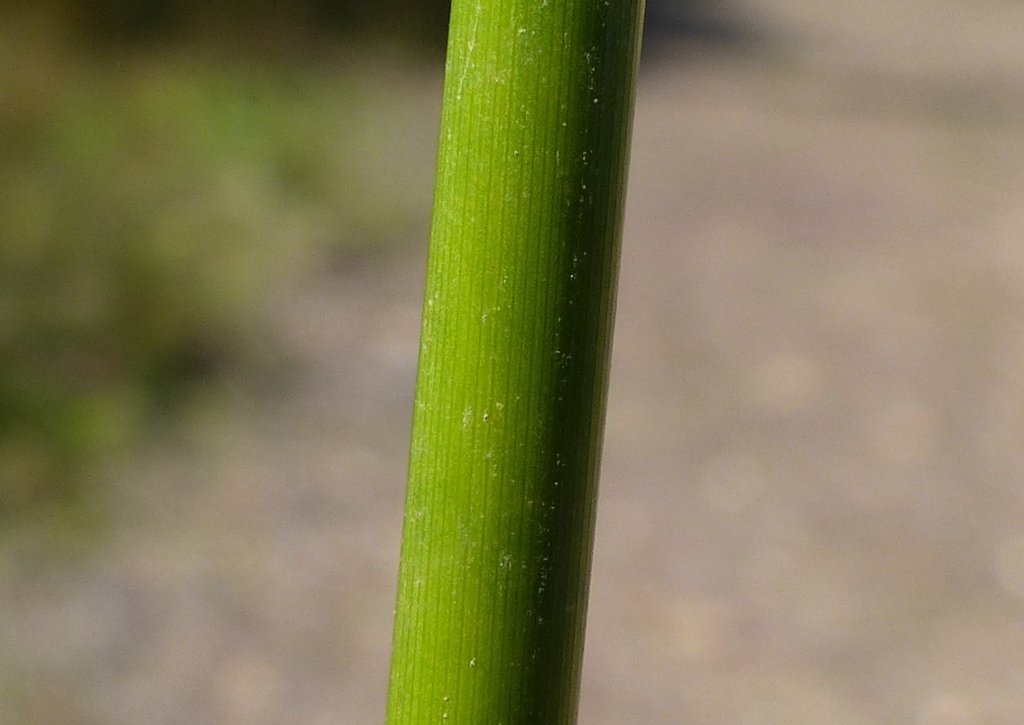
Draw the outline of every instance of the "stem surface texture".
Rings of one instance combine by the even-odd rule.
[[[453,0],[435,202],[428,267],[387,719],[388,725],[571,725],[576,719],[620,241],[643,0]]]

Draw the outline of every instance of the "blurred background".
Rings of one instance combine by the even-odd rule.
[[[0,10],[0,717],[13,725],[340,724],[382,722],[447,17],[444,1],[7,0]],[[637,109],[580,723],[743,725],[1018,725],[1024,718],[1024,152],[1024,5],[1014,0],[704,0],[650,0]]]

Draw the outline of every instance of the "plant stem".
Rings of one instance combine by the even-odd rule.
[[[453,0],[435,202],[429,259],[387,721],[388,725],[451,723],[467,725],[569,725],[576,719],[613,315],[643,0]]]

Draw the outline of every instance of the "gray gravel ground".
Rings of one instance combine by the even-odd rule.
[[[1024,720],[1024,108],[1024,6],[1004,0],[813,3],[808,0],[752,0],[739,8],[792,41],[770,52],[727,54],[693,49],[644,73],[639,94],[580,723],[723,725],[1017,725]],[[0,569],[0,679],[19,691],[20,712],[3,722],[54,725],[317,725],[382,721],[423,269],[423,245],[410,251],[362,258],[308,279],[279,303],[276,320],[299,374],[293,386],[252,407],[196,419],[194,430],[152,445],[114,483],[119,520],[109,542],[76,565]],[[436,117],[436,91],[429,92],[422,117]],[[434,128],[419,132],[429,160]]]

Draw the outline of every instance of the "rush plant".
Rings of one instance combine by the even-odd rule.
[[[466,725],[568,725],[576,720],[611,338],[643,0],[453,0],[434,212],[428,268],[387,717],[388,725],[447,723]]]

